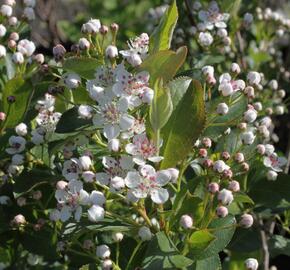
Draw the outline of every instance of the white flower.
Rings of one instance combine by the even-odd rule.
[[[74,158],[67,160],[63,163],[63,167],[62,172],[63,176],[69,181],[71,180],[78,179],[79,175],[81,172],[81,165],[78,159]]]
[[[128,172],[133,170],[134,164],[131,157],[126,156],[122,156],[118,159],[117,159],[110,157],[103,157],[102,163],[105,168],[105,172],[97,173],[96,174],[96,180],[102,184],[103,185],[107,185],[110,183],[111,179],[117,176],[124,178],[125,178]]]
[[[143,226],[139,229],[138,234],[142,241],[150,241],[152,237],[152,234],[149,228],[145,226]]]
[[[103,220],[105,215],[105,211],[101,206],[97,205],[93,205],[88,209],[87,213],[88,211],[88,219],[93,222],[98,222]]]
[[[75,89],[79,87],[81,83],[81,79],[79,75],[75,73],[67,73],[69,74],[65,74],[63,80],[64,78],[64,82],[68,88],[73,89]]]
[[[97,246],[96,251],[96,256],[102,259],[104,259],[110,257],[111,251],[110,253],[110,248],[106,245],[99,245],[101,246]]]
[[[32,137],[31,140],[35,145],[39,145],[43,143],[44,143],[45,139],[44,137],[44,133],[42,128],[38,128],[34,130],[33,129],[31,133]]]
[[[113,263],[110,259],[106,259],[102,261],[102,269],[104,270],[108,270],[112,269],[113,265]]]
[[[233,195],[231,191],[226,189],[222,189],[218,194],[218,199],[223,205],[227,205],[231,204],[234,198],[233,199]]]
[[[13,165],[22,165],[24,162],[24,156],[20,154],[16,154],[12,156],[12,160],[11,160]]]
[[[145,71],[139,73],[134,76],[123,68],[119,68],[116,79],[117,82],[113,85],[113,91],[117,97],[127,97],[129,104],[129,110],[139,106],[143,103],[151,103],[152,98],[155,92],[149,87],[149,76],[148,72],[143,72]],[[146,95],[147,92],[150,95]],[[150,97],[148,101],[148,96]]]
[[[87,183],[91,183],[94,182],[95,178],[95,173],[91,171],[84,171],[82,174],[82,176],[83,180]]]
[[[26,39],[22,39],[24,40],[20,40],[17,46],[18,53],[19,52],[23,54],[23,55],[28,57],[32,56],[32,55],[34,52],[36,48],[34,43],[33,42]]]
[[[24,63],[24,59],[23,54],[19,52],[15,52],[12,56],[12,61],[17,64],[20,64]]]
[[[22,123],[18,124],[15,128],[15,132],[18,134],[16,135],[22,136],[26,136],[28,132],[27,129],[27,125],[25,123]]]
[[[80,105],[78,109],[78,114],[80,118],[84,119],[88,119],[92,118],[92,116],[93,108],[91,106],[87,105]]]
[[[249,145],[253,144],[253,143],[255,139],[255,134],[254,136],[253,132],[249,131],[250,132],[245,132],[241,134],[241,139],[243,143]]]
[[[252,123],[256,120],[257,116],[257,111],[255,109],[251,108],[252,109],[248,109],[244,114],[244,120],[249,123]]]
[[[227,165],[225,163],[223,160],[219,160],[215,162],[213,166],[213,169],[218,172],[221,173],[225,171],[226,170],[230,169],[231,168]]]
[[[156,156],[157,152],[157,149],[154,143],[148,139],[145,133],[142,134],[138,134],[133,137],[133,142],[126,145],[125,149],[127,153],[133,156],[133,160],[136,164],[140,165],[144,165],[146,160],[148,160],[152,162],[160,162],[163,158],[164,157]]]
[[[5,36],[7,31],[5,26],[1,24],[0,25],[0,37],[4,37]]]
[[[92,19],[90,20],[86,23],[82,25],[82,29],[81,29],[83,33],[94,34],[98,33],[100,31],[101,25],[101,24],[100,20],[96,19]]]
[[[192,228],[193,224],[193,222],[192,218],[188,215],[182,215],[180,219],[180,224],[184,229],[188,229]]]
[[[105,52],[107,57],[112,58],[116,58],[118,55],[118,50],[116,46],[110,45],[106,48],[106,51]]]
[[[57,189],[55,193],[55,197],[57,200],[59,204],[60,209],[60,220],[63,222],[67,221],[71,216],[73,212],[74,213],[74,217],[76,221],[79,221],[81,217],[82,213],[82,206],[80,205],[88,205],[89,201],[89,194],[83,189],[83,185],[81,181],[75,180],[71,180],[70,182],[69,180],[67,187],[64,189]]]
[[[60,211],[56,209],[54,209],[50,212],[49,217],[49,219],[52,221],[58,221],[60,218]]]
[[[257,270],[259,265],[258,266],[258,261],[256,259],[252,258],[248,258],[245,262],[245,266],[247,270]]]
[[[218,114],[224,115],[228,113],[229,109],[226,103],[222,103],[218,104],[218,105],[216,110]]]
[[[9,5],[5,5],[5,4],[1,6],[0,12],[3,16],[8,17],[10,17],[12,14],[13,10],[11,6]]]
[[[120,133],[124,131],[128,131],[133,125],[135,120],[133,116],[129,115],[127,112],[129,105],[127,98],[120,98],[117,102],[114,101],[102,104],[99,104],[97,112],[93,118],[93,122],[95,126],[102,127],[104,136],[109,140],[116,138],[120,135]]]
[[[157,204],[161,204],[167,201],[169,197],[168,191],[162,187],[166,185],[170,181],[171,177],[170,173],[164,170],[162,171],[156,172],[152,166],[148,165],[143,165],[145,166],[140,167],[139,172],[129,171],[125,179],[125,183],[128,188],[130,188],[133,194],[137,198],[146,198],[149,194],[153,202]]]
[[[276,153],[274,153],[268,156],[264,157],[264,161],[263,162],[266,167],[270,168],[275,171],[277,172],[281,172],[284,171],[280,168],[287,164],[287,159],[283,157],[278,157]]]
[[[81,169],[85,171],[89,170],[92,164],[92,161],[90,157],[85,155],[83,157],[82,155],[79,159],[79,164]]]
[[[225,73],[221,75],[219,79],[220,84],[218,90],[221,91],[223,96],[229,96],[236,92],[245,88],[245,82],[242,80],[232,80],[232,78],[230,74],[229,73]]]
[[[6,55],[6,48],[2,45],[0,45],[0,58],[7,56]]]
[[[276,114],[279,115],[283,115],[285,111],[284,106],[277,106],[275,109]]]
[[[133,67],[139,66],[146,57],[149,49],[149,37],[147,33],[142,33],[140,36],[135,38],[128,41],[129,50],[125,50],[119,52]]]
[[[26,141],[23,137],[17,136],[11,136],[9,139],[9,145],[12,147],[6,148],[6,152],[11,155],[18,154],[16,153],[20,153],[25,150]]]
[[[275,181],[276,180],[278,176],[277,172],[271,170],[269,171],[268,171],[266,175],[267,179],[267,180],[271,181]]]
[[[252,85],[258,85],[261,81],[261,77],[260,73],[253,71],[251,72],[249,72],[247,76],[247,78],[248,82]]]
[[[25,7],[23,11],[23,15],[27,20],[31,21],[35,20],[35,14],[34,9],[30,7],[26,7],[26,9]]]
[[[55,97],[47,93],[46,92],[44,100],[38,100],[37,102],[36,109],[41,111],[43,110],[47,110],[51,112],[54,111]]]
[[[200,32],[199,34],[198,41],[201,45],[202,46],[207,47],[209,46],[213,43],[213,39],[212,35],[208,32]]]

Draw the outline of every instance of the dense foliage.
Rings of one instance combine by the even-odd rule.
[[[278,139],[275,133],[275,117],[287,113],[287,92],[280,87],[288,84],[290,74],[283,65],[280,40],[289,34],[290,20],[268,8],[264,10],[258,7],[253,16],[239,0],[214,2],[173,1],[169,4],[150,9],[144,21],[144,32],[124,43],[118,37],[119,32],[131,33],[128,25],[102,24],[102,19],[91,19],[82,25],[79,40],[69,50],[59,44],[53,48],[53,57],[37,54],[35,44],[28,39],[28,22],[34,20],[35,0],[23,0],[23,14],[18,18],[13,16],[16,4],[14,0],[6,0],[0,9],[0,182],[0,269],[183,269],[208,270],[227,269],[270,270],[269,259],[281,254],[289,255],[290,183],[288,172],[289,162],[273,145]]]

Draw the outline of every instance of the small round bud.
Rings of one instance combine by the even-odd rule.
[[[275,113],[278,115],[283,115],[285,111],[284,106],[277,106],[275,109]]]
[[[94,244],[92,240],[88,239],[87,239],[85,240],[84,240],[83,244],[83,248],[87,250],[89,250],[93,248],[94,246]]]
[[[112,237],[115,242],[121,242],[123,240],[124,234],[120,232],[117,232],[113,233]]]
[[[26,204],[26,198],[23,197],[19,197],[17,200],[17,205],[21,207],[25,206]]]
[[[221,155],[224,160],[229,160],[230,158],[231,157],[229,152],[225,151],[221,153],[223,154]]]
[[[203,158],[205,158],[207,155],[208,154],[206,149],[205,148],[201,148],[200,150],[199,148],[199,156]]]
[[[248,163],[244,162],[241,164],[242,169],[245,171],[249,171],[249,167],[250,168]]]
[[[7,98],[7,102],[10,103],[14,103],[16,101],[16,97],[14,96],[8,96]]]
[[[216,209],[216,213],[218,217],[223,218],[227,216],[228,214],[228,209],[224,206],[220,206]]]
[[[139,229],[138,234],[142,241],[150,241],[152,237],[152,234],[149,228],[145,226],[143,226]]]
[[[80,37],[79,42],[78,44],[80,49],[83,50],[88,50],[90,47],[90,42],[85,38],[81,38]]]
[[[18,20],[17,17],[13,17],[15,16],[11,17],[10,17],[8,21],[10,27],[11,25],[12,27],[17,25],[18,24]]]
[[[113,139],[109,141],[108,144],[108,148],[109,150],[114,152],[118,152],[120,148],[120,143],[119,139]]]
[[[113,263],[110,259],[106,259],[102,261],[102,269],[104,270],[108,270],[112,269],[113,265]]]
[[[59,61],[63,59],[65,55],[66,51],[66,49],[60,44],[59,44],[54,47],[53,48],[53,54],[56,61]]]
[[[277,172],[276,172],[272,170],[268,171],[266,175],[267,179],[267,180],[271,181],[275,181],[276,180],[278,176]]]
[[[25,123],[22,123],[18,124],[15,128],[15,132],[18,134],[16,135],[22,136],[26,136],[28,132],[27,129],[27,125]]]
[[[119,25],[116,23],[112,23],[110,26],[112,32],[117,32],[119,29]]]
[[[233,195],[231,191],[226,189],[222,189],[219,193],[218,195],[218,199],[223,205],[227,205],[231,204],[234,198],[233,199]]]
[[[6,117],[6,114],[4,112],[0,112],[0,121],[5,121]]]
[[[88,212],[88,219],[93,222],[98,222],[104,219],[105,213],[105,211],[101,206],[97,205],[92,205],[91,208],[89,208],[87,212]]]
[[[239,223],[240,226],[244,228],[250,228],[253,224],[254,221],[252,215],[248,214],[243,214],[241,217],[241,219]]]
[[[233,180],[231,181],[230,182],[228,188],[233,192],[239,192],[240,190],[240,185],[238,181]]]
[[[9,37],[10,40],[18,41],[19,39],[19,34],[16,32],[12,32]]]
[[[232,63],[231,68],[231,72],[235,74],[239,74],[241,72],[241,68],[240,67],[237,63]]]
[[[244,120],[249,123],[253,123],[256,120],[257,116],[257,111],[254,109],[248,109],[244,114]]]
[[[74,44],[70,46],[72,47],[70,49],[72,53],[79,54],[80,52],[80,48],[78,44]]]
[[[42,64],[44,63],[45,59],[43,54],[36,54],[34,57],[34,59],[37,63],[41,65]]]
[[[247,123],[241,122],[243,123],[240,123],[238,124],[238,128],[243,131],[247,130]]]
[[[233,177],[233,173],[232,170],[228,169],[227,169],[223,171],[223,178],[230,179]]]
[[[254,98],[255,96],[255,91],[253,87],[252,86],[248,86],[244,89],[244,93],[249,97],[247,98]]]
[[[25,217],[23,215],[19,214],[14,217],[12,222],[16,225],[24,225],[26,222]]]
[[[193,224],[193,219],[188,215],[182,215],[180,220],[180,224],[184,229],[188,229],[192,228]]]
[[[171,177],[170,180],[172,183],[176,183],[177,180],[179,176],[179,170],[175,168],[170,168],[166,170],[169,172],[169,173]]]
[[[282,89],[277,92],[277,93],[280,98],[284,98],[286,95],[286,94],[285,90]]]
[[[224,115],[228,113],[229,109],[226,103],[222,103],[218,104],[216,112],[221,115]]]
[[[15,52],[12,56],[12,61],[16,64],[23,64],[24,62],[24,58],[23,54],[19,52]]]
[[[66,181],[60,180],[62,181],[58,181],[56,185],[56,188],[60,190],[62,190],[66,189],[66,188],[68,184]]]
[[[100,29],[100,32],[102,35],[106,35],[107,34],[109,30],[108,26],[104,25],[102,25]]]
[[[107,57],[112,59],[117,57],[118,55],[118,50],[116,46],[110,45],[106,48],[106,55]]]
[[[39,190],[37,190],[33,192],[32,197],[34,200],[40,200],[42,197],[42,192]]]
[[[102,259],[104,259],[110,257],[111,253],[110,248],[106,245],[99,245],[98,247],[97,245],[96,252],[96,256]]]
[[[248,258],[245,262],[245,266],[247,270],[258,270],[258,267],[259,265],[257,260],[253,258]]]
[[[207,159],[203,161],[203,165],[207,168],[209,168],[213,166],[213,161],[209,159]]]
[[[213,167],[214,171],[219,172],[217,173],[221,173],[225,170],[229,169],[229,165],[228,167],[223,160],[216,160],[218,161],[214,162]]]
[[[277,90],[278,88],[278,84],[277,80],[271,80],[269,83],[269,87],[273,90]]]
[[[207,148],[210,148],[212,146],[212,142],[211,139],[206,137],[207,138],[203,138],[202,140],[202,144]]]
[[[261,144],[259,144],[259,146],[258,144],[256,148],[258,153],[262,155],[264,155],[266,150],[265,146]]]
[[[219,184],[215,182],[213,182],[209,184],[208,187],[208,191],[213,194],[214,194],[219,191]]]
[[[269,107],[265,109],[266,114],[268,115],[272,115],[273,113],[273,109],[270,107]]]
[[[234,158],[236,162],[237,161],[239,163],[240,163],[244,162],[245,158],[244,159],[244,154],[239,152],[240,153],[236,153]]]
[[[253,105],[255,109],[255,110],[260,111],[262,111],[263,107],[261,102],[255,102]]]
[[[8,43],[8,47],[13,50],[14,49],[15,49],[17,45],[16,41],[12,40],[9,40]]]
[[[241,134],[241,139],[244,144],[249,145],[253,144],[253,143],[255,139],[255,134],[254,136],[253,132],[249,131],[250,132],[245,132]]]

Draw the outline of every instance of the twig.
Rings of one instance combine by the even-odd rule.
[[[261,217],[258,217],[258,221],[261,228],[260,229],[260,234],[262,242],[263,255],[263,259],[264,263],[263,262],[264,268],[262,269],[266,270],[269,270],[269,264],[270,256],[268,246],[266,231],[265,230],[263,221]]]

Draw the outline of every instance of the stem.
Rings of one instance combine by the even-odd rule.
[[[126,268],[125,269],[125,270],[129,270],[130,268],[130,266],[134,258],[142,244],[142,241],[140,241],[134,249],[132,253]]]
[[[119,268],[119,259],[120,249],[120,245],[119,240],[116,244],[116,264]]]
[[[261,227],[260,230],[260,234],[262,243],[262,247],[264,260],[263,259],[264,270],[269,270],[269,264],[270,256],[268,246],[267,240],[267,236],[264,228],[264,224],[262,218],[260,217],[258,217],[258,221]]]
[[[1,136],[4,132],[7,124],[7,122],[10,112],[11,108],[11,104],[9,103],[8,109],[5,120],[4,120],[2,128],[0,130],[0,134]]]

